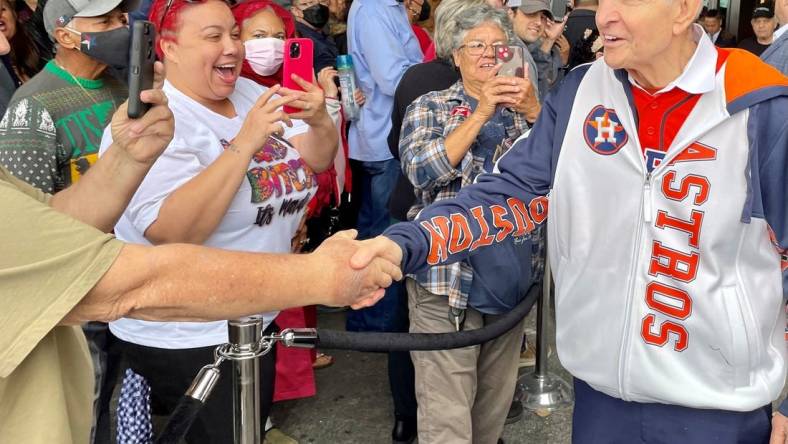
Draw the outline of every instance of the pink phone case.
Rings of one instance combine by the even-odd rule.
[[[283,69],[283,86],[289,89],[303,91],[302,87],[292,80],[291,74],[296,74],[308,82],[312,82],[314,77],[313,48],[313,43],[310,39],[304,38],[294,38],[285,41]],[[296,113],[303,110],[286,105],[282,108],[287,114]],[[297,45],[298,49],[297,54],[293,45]]]
[[[505,76],[525,78],[524,65],[524,51],[522,47],[514,45],[496,45],[494,48],[496,63],[504,64],[498,72],[498,76]]]

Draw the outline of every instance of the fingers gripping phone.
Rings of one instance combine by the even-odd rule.
[[[314,77],[313,44],[312,40],[305,38],[295,38],[285,40],[285,46],[283,66],[283,86],[289,89],[303,91],[303,89],[299,84],[292,80],[291,75],[294,73],[306,81],[312,83]],[[282,108],[286,114],[299,113],[301,109],[286,105]]]
[[[498,73],[499,76],[505,76],[525,78],[524,63],[524,51],[522,47],[514,45],[495,45],[494,49],[496,64],[502,64],[502,66]]]
[[[136,20],[133,25],[129,58],[129,66],[128,83],[129,87],[128,114],[129,118],[139,118],[147,112],[149,105],[140,100],[140,92],[153,88],[155,53],[154,49],[155,37],[155,28],[152,22],[141,20]]]

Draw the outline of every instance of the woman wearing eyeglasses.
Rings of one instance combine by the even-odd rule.
[[[245,55],[241,32],[228,5],[221,1],[156,0],[149,15],[158,28],[157,52],[167,68],[164,89],[175,118],[175,138],[155,163],[116,226],[115,233],[122,240],[142,244],[193,243],[234,250],[276,253],[290,253],[291,240],[317,187],[315,174],[331,166],[337,146],[337,132],[325,108],[323,92],[314,84],[298,79],[305,92],[291,91],[273,84],[270,88],[240,77]],[[132,370],[146,378],[151,387],[153,413],[169,414],[201,366],[213,361],[214,346],[228,341],[226,322],[197,322],[157,323],[122,318],[110,325]],[[186,437],[189,443],[233,443],[232,394],[229,364],[226,371]],[[275,354],[270,353],[261,359],[261,430],[268,416],[273,393]],[[264,313],[265,329],[272,332],[276,313]],[[289,116],[280,109],[285,103],[304,111]],[[231,287],[236,276],[219,274],[214,277]]]
[[[408,216],[410,220],[426,205],[455,196],[461,188],[472,183],[479,174],[492,171],[494,162],[525,132],[540,110],[534,87],[527,74],[517,78],[499,75],[494,52],[513,42],[513,32],[505,11],[495,9],[486,4],[469,5],[444,21],[439,13],[440,26],[434,40],[441,57],[452,59],[460,74],[460,80],[446,90],[427,93],[414,101],[407,110],[400,135],[399,148],[403,171],[414,187],[417,199]],[[418,408],[418,441],[423,444],[451,442],[489,444],[498,442],[512,401],[523,333],[522,324],[485,345],[449,351],[412,352]],[[539,272],[538,241],[522,238],[500,246],[508,251],[495,257],[483,251],[466,262],[433,267],[406,280],[411,332],[442,333],[480,328],[511,309],[523,298]],[[453,233],[451,242],[462,243],[466,237],[461,233]]]

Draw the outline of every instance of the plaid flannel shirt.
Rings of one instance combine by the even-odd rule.
[[[484,172],[485,154],[490,151],[481,149],[475,141],[458,166],[454,167],[450,164],[444,143],[447,136],[459,127],[470,114],[471,107],[466,97],[461,79],[447,90],[431,92],[420,97],[409,106],[403,122],[399,147],[402,170],[414,186],[417,202],[408,213],[408,219],[412,221],[422,209],[434,202],[455,197],[461,188],[472,183],[477,175]],[[415,279],[426,289],[435,294],[447,296],[449,305],[459,309],[466,308],[474,271],[466,260],[455,264],[435,266],[415,275]],[[529,128],[525,117],[508,109],[503,109],[506,137],[494,149],[494,161],[511,147],[516,139]]]

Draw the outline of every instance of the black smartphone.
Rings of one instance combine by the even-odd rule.
[[[139,118],[147,112],[149,105],[140,100],[140,92],[152,88],[154,77],[154,63],[156,58],[154,49],[155,39],[155,27],[151,21],[137,20],[133,23],[129,59],[128,84],[129,88],[128,113],[129,118]]]
[[[563,22],[565,17],[567,13],[567,0],[551,0],[551,12],[555,22]]]

